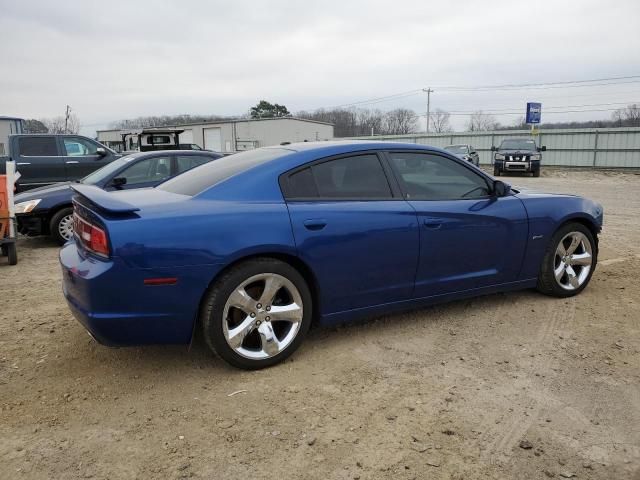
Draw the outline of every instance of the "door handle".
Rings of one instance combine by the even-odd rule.
[[[327,223],[326,220],[322,219],[309,219],[304,221],[304,225],[306,229],[314,231],[321,230],[325,227]]]
[[[426,228],[434,230],[440,229],[443,223],[443,221],[438,219],[424,219],[423,224]]]
[[[67,161],[64,163],[69,164],[77,164],[80,162],[78,161]]]

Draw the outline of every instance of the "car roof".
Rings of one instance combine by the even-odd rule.
[[[222,156],[222,153],[206,150],[156,150],[152,151],[141,152],[137,151],[132,153],[125,154],[122,156],[137,158],[157,156],[176,155],[201,155]]]
[[[342,151],[352,151],[382,149],[413,149],[436,150],[438,148],[420,144],[383,141],[361,140],[354,141],[352,140],[335,140],[331,141],[301,142],[267,147],[263,147],[269,149],[280,149],[289,150],[295,152],[315,152],[320,153],[337,150]]]

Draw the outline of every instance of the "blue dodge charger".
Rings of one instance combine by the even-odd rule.
[[[60,251],[64,294],[74,315],[99,342],[110,345],[190,342],[196,328],[200,328],[209,347],[232,365],[253,370],[272,365],[290,356],[303,340],[312,322],[337,324],[363,317],[496,292],[529,288],[557,297],[574,296],[586,287],[596,266],[603,210],[599,204],[577,196],[520,192],[443,150],[418,145],[375,142],[321,142],[263,148],[223,158],[188,171],[151,189],[110,192],[88,185],[74,185],[74,239]]]

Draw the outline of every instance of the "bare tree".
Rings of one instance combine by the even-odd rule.
[[[616,126],[636,127],[640,125],[640,106],[636,104],[631,104],[624,108],[618,109],[613,112],[612,118]]]
[[[48,129],[41,121],[34,119],[27,119],[24,121],[25,133],[30,134],[39,134],[48,133]]]
[[[471,114],[468,124],[468,131],[487,131],[494,130],[498,129],[500,125],[492,115],[484,113],[481,109]]]
[[[131,129],[151,127],[157,127],[181,125],[192,123],[196,123],[220,120],[226,120],[232,118],[216,115],[198,115],[180,114],[178,115],[172,115],[150,116],[139,117],[132,119],[126,119],[113,122],[110,124],[110,128],[127,129]]]
[[[40,121],[47,130],[47,133],[54,134],[78,134],[80,130],[80,122],[77,116],[73,113],[70,113],[67,123],[64,116],[55,117],[46,119],[41,119]]]
[[[430,123],[432,130],[436,133],[442,133],[451,132],[452,128],[450,124],[450,113],[447,112],[441,109],[437,109],[434,113],[431,114]]]
[[[360,109],[356,113],[356,118],[359,134],[360,135],[365,135],[378,134],[382,133],[384,124],[384,113],[379,110]]]
[[[387,112],[384,117],[384,134],[397,135],[412,133],[416,132],[417,128],[417,117],[414,111],[409,109],[400,108]]]
[[[512,128],[521,129],[527,129],[528,127],[525,116],[522,116],[515,120],[515,121]]]

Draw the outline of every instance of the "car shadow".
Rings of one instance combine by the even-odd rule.
[[[468,299],[454,301],[422,308],[415,308],[398,313],[373,317],[333,326],[313,325],[301,347],[292,357],[279,365],[287,365],[290,361],[304,362],[313,356],[310,352],[329,342],[335,342],[351,331],[366,328],[368,334],[382,338],[397,334],[398,328],[424,327],[425,323],[438,325],[448,323],[452,317],[463,317],[469,315],[468,321],[472,323],[473,319],[469,314],[475,311],[487,311],[496,310],[507,299],[512,303],[527,302],[539,294],[532,290],[524,290],[516,292],[499,293]],[[91,340],[91,349],[100,364],[108,364],[119,371],[131,369],[134,364],[136,375],[152,375],[160,371],[171,371],[176,375],[175,380],[179,383],[179,376],[194,370],[206,370],[207,375],[239,372],[209,350],[199,329],[196,329],[194,339],[189,346],[175,345],[163,345],[109,348],[102,346]]]

